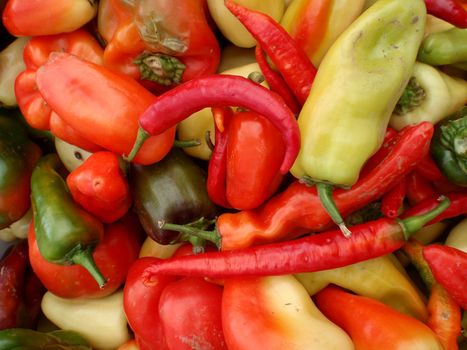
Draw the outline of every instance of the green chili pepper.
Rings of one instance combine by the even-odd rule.
[[[32,174],[31,183],[31,196],[34,225],[38,247],[44,259],[54,263],[66,265],[77,264],[81,265],[88,270],[101,287],[105,284],[105,280],[96,265],[92,257],[92,249],[102,240],[104,233],[103,224],[97,219],[82,209],[73,200],[64,180],[59,173],[62,164],[56,154],[49,154],[40,159]]]
[[[454,28],[439,32],[432,33],[423,40],[418,53],[418,60],[425,63],[435,66],[453,64],[467,62],[467,29],[463,29],[455,27]]]
[[[44,333],[30,329],[16,328],[1,330],[0,333],[0,349],[5,350],[41,350],[45,349],[50,350],[92,350],[92,349],[84,338],[80,335],[74,332],[70,331],[59,330],[47,333]]]
[[[41,154],[40,148],[34,143],[29,138],[26,130],[20,122],[15,118],[5,116],[2,110],[0,117],[0,223],[0,229],[6,228],[24,216],[30,207],[30,181],[32,170]]]
[[[467,187],[467,107],[464,107],[462,111],[459,113],[460,117],[456,119],[450,120],[437,126],[431,144],[431,153],[435,161],[445,176],[452,182],[460,186]]]
[[[150,237],[160,244],[171,244],[186,240],[178,232],[160,229],[161,221],[184,224],[197,220],[193,225],[202,226],[207,222],[201,218],[214,218],[217,212],[217,208],[209,198],[206,188],[206,175],[199,165],[182,151],[178,149],[174,149],[162,160],[150,166],[133,165],[130,171],[130,177],[134,191],[134,202],[136,211],[145,230]],[[191,242],[196,246],[203,242]]]

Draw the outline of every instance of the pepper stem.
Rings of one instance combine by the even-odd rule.
[[[201,145],[201,141],[198,139],[192,139],[188,140],[175,140],[173,144],[174,147],[180,148],[184,148],[195,147]]]
[[[193,236],[214,243],[219,249],[221,246],[221,238],[216,230],[209,231],[200,229],[189,225],[181,225],[177,224],[167,223],[163,220],[161,220],[157,223],[160,229],[175,231],[188,235],[188,239]]]
[[[329,215],[336,225],[338,225],[345,237],[350,237],[352,233],[346,226],[342,217],[334,201],[333,196],[333,189],[332,185],[326,183],[318,182],[316,185],[319,198],[320,198],[321,203]]]
[[[143,129],[142,127],[138,127],[138,130],[136,139],[132,149],[131,150],[128,156],[124,156],[123,159],[126,161],[131,162],[134,158],[139,150],[142,146],[145,141],[150,137],[150,134]]]
[[[404,236],[407,241],[411,236],[413,234],[423,228],[427,223],[435,218],[450,206],[450,200],[445,196],[441,196],[437,199],[440,202],[438,206],[431,210],[423,214],[418,215],[406,218],[398,221],[403,229]]]
[[[75,264],[83,266],[91,275],[95,279],[101,289],[104,287],[107,281],[100,271],[95,262],[92,256],[91,249],[86,249],[80,251],[76,253],[72,256],[71,261]]]

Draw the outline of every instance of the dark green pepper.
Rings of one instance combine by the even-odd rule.
[[[105,279],[98,269],[92,257],[93,248],[103,239],[104,233],[103,224],[93,216],[82,209],[73,199],[64,180],[59,172],[62,166],[57,154],[49,154],[40,159],[32,174],[31,181],[31,192],[34,226],[38,247],[42,256],[47,260],[54,263],[66,265],[77,264],[81,265],[88,270],[101,287],[105,284]]]
[[[435,66],[453,64],[467,62],[467,29],[454,28],[444,31],[432,33],[423,40],[418,53],[418,60],[422,62]]]
[[[453,183],[460,186],[467,187],[467,106],[459,114],[459,118],[449,120],[437,126],[434,133],[431,145],[431,153],[435,161],[445,176]]]
[[[130,171],[130,179],[134,193],[134,201],[136,212],[147,234],[159,244],[171,244],[186,240],[184,236],[178,232],[160,229],[160,225],[164,222],[180,224],[186,224],[204,218],[214,218],[217,212],[217,208],[209,198],[206,187],[206,174],[199,165],[182,151],[178,149],[174,149],[162,160],[150,166],[133,165]],[[200,228],[204,225],[205,221],[201,220],[193,224]],[[203,242],[191,242],[196,246]]]
[[[82,336],[77,333],[70,331],[59,330],[48,333],[44,333],[30,329],[14,328],[13,328],[0,331],[0,349],[5,350],[41,350],[45,349],[50,350],[92,350],[91,346],[88,343]]]
[[[32,170],[36,164],[41,155],[41,151],[39,147],[29,139],[27,132],[23,125],[17,119],[0,114],[0,229],[6,228],[16,221],[23,217],[30,207],[30,182]]]

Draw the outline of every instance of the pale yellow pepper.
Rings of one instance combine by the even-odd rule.
[[[389,306],[401,312],[414,317],[423,321],[427,319],[428,315],[425,303],[426,301],[422,294],[412,282],[403,268],[394,256],[390,255],[381,257],[346,266],[339,268],[316,272],[308,273],[304,273],[296,275],[297,279],[302,283],[310,295],[314,295],[329,284],[334,284],[352,291],[357,294],[378,300]]]
[[[224,37],[237,46],[246,48],[250,48],[256,46],[256,41],[241,23],[224,5],[224,0],[207,0],[210,13],[216,24],[224,36]],[[280,21],[285,9],[285,0],[236,0],[236,3],[249,9],[264,13],[268,15],[278,22]]]
[[[33,210],[29,209],[24,216],[12,224],[8,227],[0,230],[0,240],[8,242],[13,241],[19,239],[26,239],[28,235],[29,226],[32,218],[32,211]]]
[[[467,218],[462,219],[455,227],[451,229],[445,241],[445,245],[457,248],[467,253]]]

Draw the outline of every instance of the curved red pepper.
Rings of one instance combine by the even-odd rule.
[[[36,83],[36,72],[39,67],[46,63],[51,53],[56,51],[61,52],[66,52],[77,56],[85,60],[98,64],[102,64],[102,60],[103,50],[91,34],[81,29],[68,33],[46,36],[35,37],[31,38],[25,46],[23,54],[23,58],[26,66],[26,70],[19,74],[15,82],[15,93],[18,105],[28,124],[37,129],[46,130],[50,129],[50,117],[52,110],[50,106],[45,102],[37,88]]]
[[[89,212],[103,222],[108,223],[114,222],[124,216],[128,211],[132,204],[132,199],[128,182],[120,166],[119,160],[116,154],[108,151],[100,151],[93,154],[67,176],[66,181],[73,199]]]
[[[125,280],[129,268],[138,257],[144,232],[135,216],[128,215],[121,220],[104,226],[105,233],[104,238],[96,247],[93,253],[93,258],[100,271],[107,277],[107,283],[100,289],[93,278],[81,265],[74,265],[68,266],[51,263],[45,260],[41,255],[37,245],[33,225],[30,225],[28,238],[30,259],[33,270],[47,289],[58,296],[65,298],[76,298],[80,297],[95,298],[109,295],[118,289]]]
[[[280,171],[286,174],[294,162],[300,147],[300,135],[298,125],[293,114],[279,95],[241,76],[225,75],[212,75],[208,77],[191,80],[170,90],[159,97],[153,104],[149,106],[139,118],[140,128],[140,135],[128,158],[131,160],[133,155],[149,135],[157,135],[174,126],[195,112],[207,107],[219,107],[236,106],[251,110],[265,117],[281,132],[286,148]]]
[[[277,68],[297,98],[299,102],[303,105],[308,96],[317,71],[305,52],[294,40],[274,19],[267,15],[256,11],[250,10],[237,4],[231,0],[226,0],[225,5],[240,21],[258,42],[265,51],[271,60]]]
[[[428,13],[440,18],[460,28],[467,28],[467,12],[464,8],[461,1],[453,0],[425,0],[426,7]]]
[[[85,139],[117,154],[127,154],[130,150],[136,137],[138,126],[138,118],[141,113],[156,100],[156,97],[131,78],[111,71],[103,67],[81,59],[76,56],[65,53],[53,53],[47,62],[37,72],[36,82],[39,90],[44,99],[59,116],[65,122]],[[163,158],[172,147],[175,134],[175,127],[169,127],[159,135],[149,138],[136,157],[134,161],[143,164],[151,164]]]
[[[394,218],[398,216],[402,207],[403,203],[407,190],[407,184],[406,177],[405,177],[391,189],[383,195],[381,202],[381,212],[386,216],[390,218]]]
[[[438,193],[429,181],[418,173],[419,172],[414,171],[407,175],[407,193],[406,191],[407,198],[412,206],[428,198],[436,196]]]
[[[467,253],[453,247],[445,246],[438,244],[432,244],[423,248],[423,256],[427,262],[437,282],[442,285],[457,303],[465,310],[467,310],[467,295],[466,291],[467,285]]]

